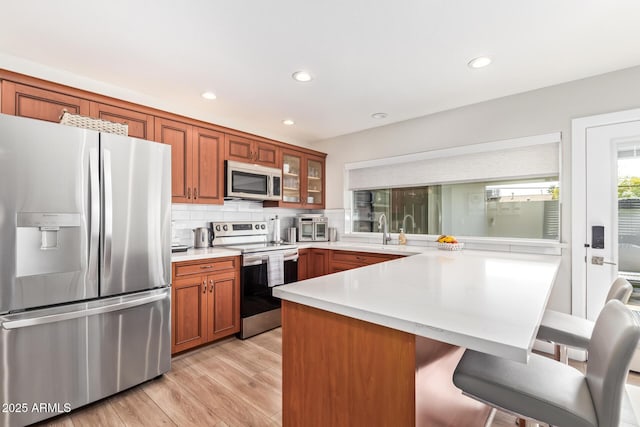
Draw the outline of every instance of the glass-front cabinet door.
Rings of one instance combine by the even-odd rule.
[[[289,153],[283,153],[283,193],[282,202],[301,204],[302,200],[301,190],[302,188],[301,181],[302,173],[301,175],[302,157]]]
[[[324,171],[324,159],[308,157],[306,159],[307,172],[306,177],[306,196],[305,205],[316,205],[320,206],[323,205],[324,199],[324,179],[323,175]]]

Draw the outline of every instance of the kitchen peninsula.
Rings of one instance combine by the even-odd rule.
[[[461,395],[451,382],[451,375],[465,347],[526,363],[560,264],[559,256],[475,251],[447,252],[433,249],[417,255],[299,282],[274,289],[274,294],[283,300],[283,426],[310,424],[319,425],[483,425],[489,413],[488,407]]]

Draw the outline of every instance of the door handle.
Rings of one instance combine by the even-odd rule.
[[[111,156],[111,151],[106,149],[103,151],[104,157],[104,277],[109,277],[111,273],[112,244],[113,230],[113,198],[112,179]]]
[[[2,323],[2,328],[7,330],[46,324],[79,318],[93,316],[126,309],[147,304],[164,299],[168,298],[171,293],[167,292],[136,299],[93,308],[43,316],[39,317],[11,320]]]
[[[90,199],[90,232],[89,255],[89,275],[94,278],[97,277],[99,245],[100,210],[99,187],[99,177],[98,154],[97,149],[91,149],[89,155],[89,165],[90,187],[91,194]]]
[[[213,292],[214,282],[213,280],[210,280],[210,283],[209,292]]]
[[[592,261],[591,259],[592,264],[597,265],[601,265],[605,264],[612,265],[617,265],[617,263],[609,261],[604,260],[604,257],[598,256],[592,256]]]
[[[206,293],[207,287],[206,280],[207,279],[203,280],[203,293]]]

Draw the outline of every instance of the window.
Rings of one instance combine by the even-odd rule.
[[[557,176],[539,178],[461,183],[385,189],[355,190],[353,194],[353,211],[352,232],[378,232],[378,220],[383,212],[387,218],[390,232],[398,232],[402,227],[407,234],[451,234],[461,236],[548,239],[559,240],[559,185]]]
[[[561,133],[551,133],[499,141],[486,142],[345,164],[345,189],[353,195],[351,231],[356,232],[378,232],[378,220],[384,212],[391,232],[398,232],[401,227],[407,234],[450,234],[458,236],[560,240],[560,210],[559,191]]]

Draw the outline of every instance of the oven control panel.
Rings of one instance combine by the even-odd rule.
[[[246,236],[263,235],[267,235],[268,233],[267,223],[263,221],[238,221],[234,222],[210,222],[210,228],[216,237]]]

